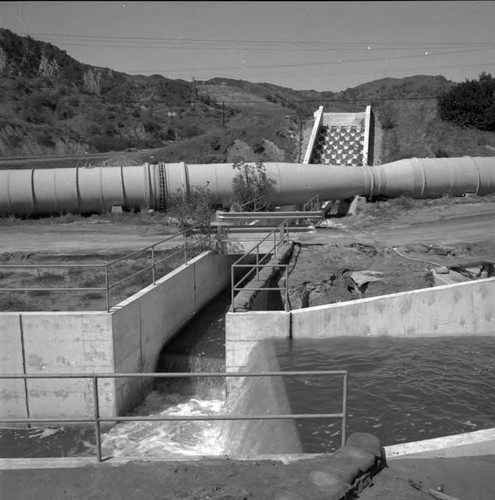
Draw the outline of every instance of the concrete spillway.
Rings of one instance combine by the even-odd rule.
[[[230,164],[211,164],[159,163],[136,166],[106,167],[86,167],[51,169],[11,170],[0,171],[0,215],[40,215],[65,213],[91,213],[106,210],[116,205],[129,209],[151,208],[159,210],[165,208],[171,196],[176,195],[179,190],[186,195],[192,188],[208,186],[213,202],[228,205],[232,197],[232,181],[237,172]],[[276,184],[270,201],[276,205],[301,204],[317,194],[323,199],[329,200],[350,198],[356,195],[395,197],[403,194],[416,198],[434,198],[444,194],[457,195],[472,193],[483,195],[495,192],[495,157],[463,157],[462,158],[406,159],[378,166],[346,166],[281,163],[265,163],[266,173]]]
[[[359,166],[367,164],[367,147],[365,138],[369,135],[369,125],[366,119],[367,113],[323,113],[315,135],[315,139],[308,157],[310,164],[325,164],[349,166]]]

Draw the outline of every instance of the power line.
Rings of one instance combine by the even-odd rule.
[[[415,55],[386,57],[362,59],[329,61],[323,62],[312,62],[281,64],[259,65],[243,66],[243,69],[275,69],[289,67],[304,67],[319,66],[340,65],[358,63],[368,63],[373,62],[395,60],[431,57],[464,53],[477,52],[481,50],[493,50],[495,47],[483,49],[468,49],[452,51]],[[238,67],[224,67],[192,68],[182,68],[146,70],[136,71],[132,73],[175,73],[195,71],[238,71],[242,68]]]
[[[487,44],[494,45],[495,41],[481,41],[483,40],[462,42],[456,41],[432,41],[410,42],[400,42],[352,41],[346,41],[342,40],[334,41],[283,40],[247,40],[218,38],[214,39],[194,38],[180,37],[182,38],[154,37],[143,37],[98,35],[39,33],[31,32],[33,33],[21,33],[22,36],[39,36],[63,38],[81,38],[91,40],[113,40],[136,41],[180,42],[223,43],[242,43],[258,45],[262,44],[281,45],[319,45],[323,46],[340,45],[346,45],[351,46],[362,45],[379,46],[379,45],[404,47],[405,46],[424,46],[428,45],[433,46],[443,46],[476,45]]]
[[[127,47],[131,48],[144,49],[189,50],[199,50],[206,51],[210,50],[235,51],[239,50],[244,42],[227,42],[239,44],[236,46],[225,46],[226,42],[210,41],[210,43],[222,43],[218,46],[205,46],[206,40],[201,42],[184,39],[164,39],[148,37],[118,37],[71,35],[44,35],[56,43],[63,43],[67,46]],[[264,47],[257,46],[245,48],[249,51],[299,51],[310,52],[333,51],[373,51],[378,52],[385,51],[424,50],[425,46],[432,50],[437,47],[444,48],[457,48],[477,46],[479,48],[495,48],[495,42],[455,42],[446,44],[441,42],[423,43],[407,43],[403,44],[391,43],[354,42],[350,44],[342,44],[338,42],[310,42],[316,44],[311,47],[298,46],[296,41],[294,46],[281,46],[275,45]],[[64,38],[71,40],[80,39],[75,41],[65,41]],[[153,42],[153,45],[143,43]]]
[[[169,46],[157,45],[136,45],[124,43],[105,43],[61,42],[65,46],[99,47],[122,48],[127,48],[153,50],[175,50],[214,51],[239,51],[240,47],[231,46],[227,47],[223,46],[219,47],[189,46],[181,46],[173,45]],[[395,51],[393,52],[407,50],[411,51],[420,49],[415,47],[401,48],[387,47],[381,48],[363,47],[356,48],[345,47],[335,48],[331,47],[325,48],[283,48],[262,48],[258,47],[243,49],[248,51],[265,52],[319,52],[366,51],[374,50],[374,52]],[[484,47],[487,48],[495,48],[495,44],[493,47]],[[458,46],[463,48],[463,45]]]
[[[223,99],[223,103],[232,104],[270,103],[277,104],[277,102],[303,103],[324,103],[337,102],[348,103],[368,101],[405,101],[428,100],[436,100],[441,96],[418,96],[416,97],[369,97],[349,99],[342,98],[332,99],[334,98],[296,99],[278,99],[275,101],[270,101],[266,99],[254,100],[234,100],[226,101]],[[109,99],[62,99],[57,102],[62,103],[79,103],[77,104],[94,103],[123,104],[141,104],[148,101],[155,103],[168,103],[163,99],[149,98],[145,98],[140,100],[125,100],[119,99],[115,100]],[[22,102],[22,99],[4,97],[0,97],[0,102]],[[190,99],[188,102],[190,108]]]

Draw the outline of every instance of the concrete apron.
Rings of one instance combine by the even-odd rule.
[[[287,476],[289,470],[290,482],[282,481],[284,488],[275,495],[276,500],[293,500],[307,498],[308,492],[314,500],[320,499],[337,500],[344,498],[349,493],[359,493],[370,483],[374,475],[380,471],[385,465],[383,449],[378,438],[370,434],[356,433],[349,436],[345,445],[332,454],[308,455],[264,455],[242,460],[214,457],[195,457],[196,460],[204,460],[210,467],[213,463],[216,468],[231,467],[236,464],[264,465],[261,462],[282,462],[270,470],[270,476],[276,475],[279,479]],[[0,460],[0,468],[5,470],[28,469],[81,468],[81,474],[86,474],[90,465],[109,468],[123,466],[131,461],[136,468],[140,466],[133,458],[123,459],[112,459],[96,465],[94,458],[63,458],[61,459],[18,459]],[[165,467],[179,461],[169,462],[154,460]],[[180,462],[192,462],[192,457]],[[295,467],[293,463],[303,461]],[[264,469],[259,469],[262,477]]]

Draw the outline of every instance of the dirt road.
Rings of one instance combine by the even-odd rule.
[[[467,199],[427,200],[415,202],[415,206],[404,209],[393,205],[390,209],[384,203],[377,215],[375,205],[371,205],[355,216],[333,219],[330,227],[320,228],[310,232],[293,233],[292,238],[304,244],[324,244],[338,241],[345,242],[379,243],[386,246],[420,243],[454,244],[464,242],[495,241],[495,196],[471,200]],[[160,218],[143,221],[139,214],[135,214],[135,218],[127,217],[124,222],[116,218],[81,218],[68,222],[57,222],[57,218],[50,218],[49,224],[38,221],[0,220],[0,253],[15,252],[66,254],[71,253],[101,253],[119,250],[136,250],[166,238],[177,231],[176,227],[166,224],[166,219]],[[231,234],[230,239],[234,241],[242,241],[257,235]],[[170,249],[178,243],[175,238],[169,244]]]

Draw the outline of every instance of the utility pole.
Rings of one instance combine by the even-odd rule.
[[[196,97],[196,91],[195,78],[193,75],[192,79],[191,100],[191,108],[195,109]]]
[[[303,117],[299,116],[299,138],[298,157],[298,163],[301,163],[302,143],[302,127],[303,123],[302,118]]]

